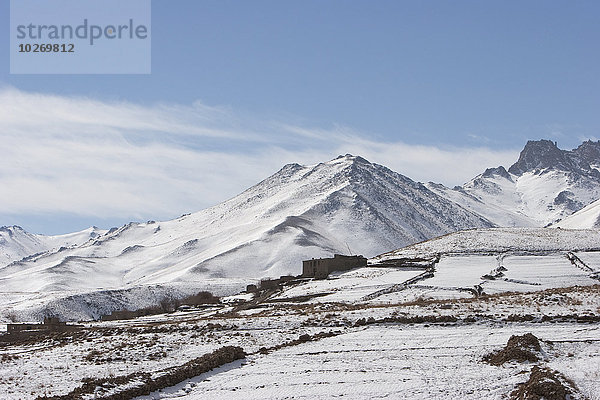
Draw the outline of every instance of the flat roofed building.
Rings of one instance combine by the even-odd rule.
[[[344,271],[356,268],[367,266],[367,259],[362,256],[348,256],[335,254],[333,258],[312,259],[303,261],[303,268],[302,277],[311,277],[317,279],[326,279],[332,271]]]

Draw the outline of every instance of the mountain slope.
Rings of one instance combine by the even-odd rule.
[[[385,253],[377,256],[370,260],[371,264],[385,263],[391,260],[416,257],[431,258],[441,255],[476,254],[500,254],[509,252],[529,254],[534,253],[549,253],[563,251],[600,251],[600,229],[582,229],[572,230],[548,228],[492,228],[490,229],[474,229],[453,233]]]
[[[427,184],[430,189],[480,215],[500,226],[517,227],[527,227],[544,226],[561,220],[600,198],[600,142],[587,141],[574,150],[568,151],[559,149],[554,142],[546,140],[528,142],[522,151],[518,160],[507,171],[504,167],[490,168],[462,186],[450,189],[438,184]]]
[[[583,229],[600,228],[600,200],[598,200],[560,221],[554,226],[569,229]]]
[[[27,232],[19,226],[4,226],[0,228],[0,267],[4,266],[28,256],[53,250],[57,250],[62,247],[68,247],[80,245],[105,233],[107,231],[92,227],[79,232],[63,235],[49,236],[34,234]]]
[[[472,227],[491,227],[490,222],[433,193],[424,186],[390,170],[357,157],[346,155],[328,162],[311,166],[287,165],[275,174],[230,200],[208,209],[165,222],[131,223],[76,248],[44,254],[0,269],[0,284],[8,291],[41,291],[132,287],[138,285],[225,278],[255,278],[300,272],[302,259],[350,252],[370,256],[442,234]]]

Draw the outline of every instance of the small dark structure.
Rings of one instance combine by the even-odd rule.
[[[286,275],[288,276],[282,276],[276,279],[271,279],[267,278],[260,281],[259,290],[268,290],[279,289],[283,286],[294,281],[298,278],[294,276]]]
[[[367,259],[361,255],[355,256],[347,256],[336,254],[335,253],[333,258],[312,259],[303,261],[303,270],[302,277],[309,278],[311,277],[317,279],[326,279],[332,271],[345,271],[360,267],[366,267],[367,263]]]
[[[60,322],[59,318],[49,317],[45,317],[43,324],[7,324],[7,334],[34,333],[57,332],[63,332],[76,330],[81,328],[83,326],[77,325],[69,325],[65,322]]]
[[[261,290],[268,290],[277,289],[280,285],[280,281],[277,279],[262,279],[260,282],[260,286],[259,286]]]
[[[126,320],[133,319],[143,315],[143,311],[139,310],[138,311],[120,310],[113,310],[110,314],[102,315],[100,319],[103,321]],[[159,308],[157,307],[155,313],[159,314]],[[150,312],[148,309],[148,315]]]
[[[258,288],[256,284],[248,284],[246,288],[246,292],[249,293],[253,293],[258,291]]]

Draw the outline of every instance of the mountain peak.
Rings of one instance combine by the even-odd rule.
[[[575,149],[571,151],[584,161],[589,164],[594,165],[600,165],[600,140],[595,142],[587,140]]]
[[[566,156],[565,152],[557,147],[557,143],[549,140],[542,139],[538,141],[528,141],[524,148],[521,152],[518,161],[510,167],[508,171],[516,175],[521,175],[526,172],[544,168],[559,168],[564,169],[569,167],[569,161]]]
[[[600,172],[591,166],[600,165],[600,142],[587,141],[583,143],[577,148],[571,151],[559,149],[556,142],[548,140],[540,140],[538,141],[528,141],[526,145],[520,154],[519,160],[509,168],[509,172],[519,176],[526,172],[535,172],[545,169],[550,169],[583,175],[593,176],[595,179],[600,178]]]
[[[486,177],[487,178],[496,176],[500,176],[512,181],[512,179],[509,174],[503,166],[498,166],[500,167],[486,169],[482,175],[482,177]]]
[[[10,235],[11,235],[15,232],[25,232],[25,230],[21,227],[17,225],[14,225],[10,226],[2,226],[0,227],[0,231],[6,232]]]
[[[452,191],[431,187],[436,191],[446,195],[499,225],[510,226],[545,226],[569,215],[600,197],[600,142],[586,141],[574,150],[565,150],[558,148],[557,143],[550,140],[533,140],[527,142],[520,154],[519,159],[507,171],[502,167],[490,168],[470,181]]]
[[[368,164],[372,164],[369,161],[360,156],[356,156],[348,153],[344,155],[340,155],[331,161],[332,162],[343,161],[356,162]]]

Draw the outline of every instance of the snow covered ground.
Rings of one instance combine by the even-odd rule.
[[[477,290],[490,294],[506,292],[529,292],[577,285],[588,286],[600,283],[591,270],[579,268],[571,263],[566,252],[554,252],[544,255],[522,255],[518,254],[504,253],[493,255],[463,254],[458,253],[442,256],[431,271],[413,268],[372,266],[333,274],[326,280],[316,280],[286,289],[271,299],[280,301],[311,297],[308,301],[315,303],[338,302],[361,303],[397,303],[425,299],[440,299],[469,298],[474,296]],[[579,252],[580,257],[594,265],[600,265],[600,252]]]
[[[21,322],[39,322],[43,320],[44,316],[50,314],[59,318],[64,321],[84,321],[97,319],[114,311],[129,310],[136,310],[153,307],[165,300],[181,299],[196,294],[201,291],[209,291],[217,296],[228,296],[241,292],[246,286],[249,281],[238,279],[208,279],[200,282],[192,282],[170,283],[159,285],[141,285],[124,289],[108,290],[79,290],[40,292],[9,292],[0,286],[0,322],[16,321]]]
[[[341,273],[332,273],[328,279],[324,280],[314,280],[307,283],[289,288],[285,288],[281,293],[274,297],[274,299],[282,300],[305,296],[316,296],[310,301],[317,302],[354,302],[359,301],[365,296],[377,291],[408,280],[424,272],[421,270],[411,269],[367,267],[368,268],[360,268]]]
[[[247,353],[246,358],[143,397],[147,399],[181,398],[186,399],[215,398],[239,399],[330,398],[338,396],[361,399],[386,397],[431,398],[503,398],[525,379],[534,364],[513,362],[498,367],[482,362],[483,356],[504,346],[511,335],[531,332],[542,340],[543,359],[534,365],[547,366],[573,380],[583,394],[592,399],[600,395],[600,302],[598,285],[454,300],[434,300],[400,304],[300,303],[296,304],[264,303],[253,310],[237,310],[233,307],[143,317],[135,320],[86,323],[82,330],[63,334],[58,333],[24,340],[6,341],[0,335],[0,399],[32,399],[44,394],[66,396],[88,378],[112,379],[143,372],[155,375],[227,345],[241,346]]]
[[[162,399],[175,397],[188,400],[197,400],[209,398],[238,399],[328,399],[335,397],[358,399],[393,398],[501,399],[523,380],[532,365],[514,363],[500,368],[481,362],[483,355],[503,346],[511,335],[530,333],[557,345],[547,346],[548,364],[574,381],[587,393],[600,393],[599,369],[600,365],[600,326],[582,327],[565,324],[532,327],[525,324],[508,324],[499,326],[477,325],[445,327],[437,326],[402,327],[391,325],[371,326],[342,335],[285,349],[273,354],[248,357],[247,364],[220,373],[201,376],[192,384],[187,382],[171,392],[154,394],[141,399]]]
[[[591,229],[600,227],[600,200],[597,200],[582,209],[560,221],[555,226],[567,229]]]
[[[513,362],[497,368],[482,361],[484,355],[505,345],[510,335],[530,332],[542,339],[543,359],[534,365],[549,367],[574,381],[582,396],[591,399],[600,397],[600,282],[597,278],[600,260],[597,231],[570,231],[559,229],[494,229],[456,233],[387,254],[372,261],[370,266],[332,274],[329,279],[306,281],[260,297],[260,301],[248,293],[234,295],[250,281],[215,278],[211,283],[226,295],[223,306],[144,317],[125,321],[88,322],[78,331],[20,338],[10,335],[0,335],[0,399],[34,399],[42,394],[66,396],[91,378],[122,383],[111,384],[111,394],[142,383],[142,376],[158,376],[226,346],[240,346],[247,354],[246,358],[192,378],[143,398],[150,399],[249,398],[263,399],[348,397],[353,398],[504,398],[520,383],[525,382],[534,364]],[[83,316],[90,315],[91,304],[104,304],[107,310],[129,304],[133,308],[170,296],[176,297],[199,290],[196,282],[137,286],[104,296],[103,291],[76,291],[66,299],[57,294],[52,309]],[[52,292],[24,292],[0,295],[0,303],[5,309],[38,321]],[[84,399],[101,398],[107,389],[99,386]],[[434,261],[432,265],[414,263],[414,256]]]
[[[438,254],[463,253],[463,254],[486,253],[521,252],[530,253],[540,252],[600,250],[600,229],[581,229],[577,230],[557,229],[525,228],[493,228],[491,229],[474,229],[457,232],[412,245],[377,256],[372,259],[372,263],[376,264],[399,258],[432,257]]]
[[[569,261],[565,254],[556,254],[558,255],[536,256],[518,256],[506,257],[501,261],[504,268],[503,275],[497,279],[489,280],[484,283],[484,290],[488,293],[495,293],[509,291],[530,291],[551,288],[563,287],[579,285],[593,285],[599,283],[599,281],[590,277],[590,273],[575,266]]]

